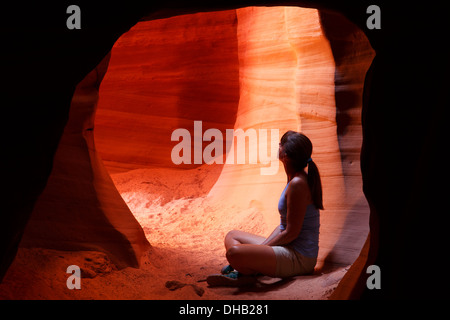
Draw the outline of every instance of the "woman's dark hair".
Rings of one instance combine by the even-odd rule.
[[[322,188],[320,175],[317,166],[311,158],[312,150],[312,144],[308,137],[301,133],[289,130],[281,138],[280,143],[286,155],[291,161],[293,168],[297,171],[301,171],[308,165],[308,172],[307,179],[310,189],[313,202],[316,208],[323,210],[322,193]]]

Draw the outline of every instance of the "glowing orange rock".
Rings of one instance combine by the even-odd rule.
[[[107,73],[100,87],[99,107],[94,119],[99,84],[107,66],[106,60],[80,84],[72,102],[71,117],[59,147],[53,172],[46,189],[38,202],[21,245],[73,250],[95,250],[107,252],[117,266],[138,265],[139,258],[148,245],[142,230],[116,190],[103,165],[112,173],[150,166],[189,169],[198,164],[178,166],[171,161],[171,151],[176,142],[170,141],[171,133],[177,128],[186,128],[193,134],[195,120],[202,121],[203,129],[216,128],[226,137],[226,129],[279,129],[280,136],[287,130],[302,131],[311,138],[314,146],[313,157],[321,172],[324,189],[324,210],[321,216],[320,252],[318,268],[322,267],[325,261],[342,265],[351,265],[360,252],[368,233],[368,209],[363,197],[358,157],[361,143],[360,113],[363,78],[373,56],[365,37],[343,17],[337,23],[344,24],[359,65],[353,68],[351,58],[335,61],[340,49],[330,42],[317,10],[293,7],[251,8],[182,16],[166,19],[139,23],[118,40],[112,51]],[[221,202],[239,208],[252,208],[260,213],[260,232],[269,232],[278,224],[277,201],[286,181],[282,165],[274,175],[261,175],[262,164],[228,164],[221,170],[213,170],[217,181],[209,191],[208,198],[219,206]],[[358,98],[347,113],[335,98],[339,90],[337,74],[349,80],[352,94]],[[342,113],[348,114],[345,124],[340,122]]]

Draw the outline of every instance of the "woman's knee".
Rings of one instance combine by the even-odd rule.
[[[229,231],[226,235],[224,241],[226,246],[228,244],[229,244],[233,241],[234,243],[234,241],[238,232],[236,231],[238,230],[233,230]]]
[[[242,251],[239,245],[234,245],[236,246],[231,246],[231,247],[227,249],[226,256],[227,260],[229,261],[232,266],[234,262],[235,263],[239,263],[242,257]]]
[[[234,239],[238,232],[238,230],[232,230],[230,231],[226,234],[225,239],[229,238]]]

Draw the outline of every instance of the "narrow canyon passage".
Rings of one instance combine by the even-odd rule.
[[[329,29],[335,24],[345,25],[346,34],[336,37],[332,48],[325,34],[318,11],[313,9],[280,7],[276,8],[247,8],[229,11],[182,16],[158,21],[140,22],[118,41],[112,51],[108,69],[101,86],[99,104],[96,115],[96,146],[118,190],[141,225],[151,245],[160,248],[177,248],[204,262],[202,267],[216,273],[224,262],[223,238],[229,230],[236,229],[267,236],[279,221],[276,204],[285,182],[282,165],[271,175],[261,175],[261,168],[268,168],[267,164],[250,164],[251,139],[245,140],[246,163],[225,162],[225,155],[216,155],[224,161],[207,165],[205,160],[195,163],[195,153],[202,152],[210,143],[200,136],[209,129],[219,129],[223,153],[227,152],[226,130],[276,129],[280,136],[288,129],[303,131],[314,140],[314,155],[323,176],[325,207],[322,217],[320,260],[316,270],[346,269],[356,259],[365,241],[368,230],[368,208],[362,193],[359,159],[361,140],[360,114],[363,78],[374,55],[363,34],[342,17],[335,15],[326,16]],[[180,128],[188,130],[192,139],[190,163],[174,164],[172,152],[178,142],[169,139],[171,133]],[[201,121],[202,133],[195,132],[194,121]],[[340,100],[335,103],[335,91]]]
[[[68,13],[69,3],[29,2],[25,11],[20,1],[2,4],[2,64],[3,193],[0,241],[0,299],[221,299],[225,298],[348,299],[431,299],[448,297],[444,265],[448,228],[441,218],[445,213],[446,188],[439,188],[449,169],[442,148],[447,145],[447,119],[443,114],[448,101],[449,46],[442,39],[449,17],[439,4],[327,0],[282,2],[293,7],[280,7],[280,1],[155,2],[82,2],[77,13]],[[321,211],[318,266],[314,275],[280,283],[267,279],[250,291],[207,288],[202,279],[224,263],[222,237],[231,228],[248,228],[261,233],[279,222],[276,204],[286,182],[282,167],[269,156],[277,138],[288,129],[305,132],[314,144],[313,156],[323,178],[325,210]],[[371,266],[381,271],[382,289],[373,290],[367,283]],[[419,252],[433,258],[426,273],[414,260]],[[81,290],[72,290],[69,273],[77,270],[81,272]],[[70,29],[74,21],[81,11],[81,29]],[[249,135],[240,145],[239,133]]]
[[[21,250],[2,287],[7,297],[17,298],[150,299],[327,299],[358,255],[367,239],[369,210],[363,195],[359,159],[362,137],[360,120],[364,77],[374,55],[368,41],[360,30],[340,15],[296,7],[250,8],[179,16],[172,18],[139,22],[118,40],[109,54],[78,86],[72,102],[70,119],[55,158],[55,165],[47,187],[37,204],[21,244]],[[203,281],[208,274],[218,272],[226,262],[223,240],[228,230],[237,229],[267,236],[279,222],[277,202],[286,182],[285,172],[274,155],[279,138],[287,130],[303,131],[313,141],[313,156],[322,176],[325,209],[321,215],[320,248],[315,274],[288,280],[263,278],[257,287],[248,289],[208,288]],[[83,266],[84,290],[68,292],[65,287],[65,273],[54,276],[68,265],[77,263]],[[173,151],[181,142],[171,138],[174,130],[186,130],[191,138],[189,146],[190,161],[177,165]],[[28,266],[30,259],[47,271],[29,288],[26,279],[18,280],[24,274],[33,275]],[[255,133],[257,139],[227,140],[227,130]],[[206,164],[204,151],[214,142],[215,148],[213,164]],[[203,135],[208,131],[221,134],[212,141]],[[345,26],[339,34],[331,32],[336,25]],[[244,161],[238,162],[240,149],[244,151]],[[262,155],[269,157],[270,161],[262,164]],[[235,159],[229,160],[230,150],[234,150]],[[256,151],[257,162],[250,161]],[[201,123],[200,134],[195,123]]]

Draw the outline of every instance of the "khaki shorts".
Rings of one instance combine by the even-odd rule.
[[[272,246],[276,256],[276,276],[282,278],[290,277],[300,275],[308,274],[313,272],[317,261],[317,258],[306,257],[301,254],[293,249],[289,247],[281,246]]]

